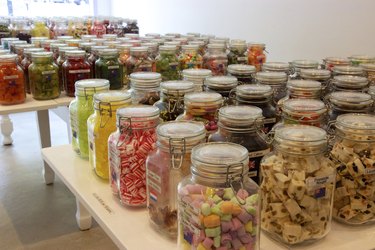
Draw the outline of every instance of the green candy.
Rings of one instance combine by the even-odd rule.
[[[214,245],[216,248],[220,247],[221,241],[221,236],[218,236],[214,238]]]
[[[209,228],[205,229],[206,238],[207,237],[215,237],[220,236],[221,230],[220,226],[213,228]]]
[[[230,200],[234,197],[234,193],[232,189],[233,188],[226,188],[225,190],[224,188],[224,193],[223,198],[226,200]]]
[[[216,205],[211,208],[211,213],[215,214],[221,217],[222,215],[223,217],[223,214],[221,210],[219,205]]]
[[[211,209],[209,204],[207,203],[203,203],[201,206],[201,211],[204,216],[207,216],[211,214]]]
[[[259,195],[258,194],[254,194],[246,198],[246,204],[248,204],[252,205],[257,203],[259,198]]]
[[[221,218],[222,221],[230,221],[232,218],[232,214],[224,214],[226,215],[222,215]]]
[[[222,198],[215,194],[212,199],[214,199],[212,200],[216,203],[218,203],[222,201]]]
[[[246,207],[245,207],[247,212],[252,215],[255,215],[256,213],[256,208],[254,206],[250,205],[246,205]]]

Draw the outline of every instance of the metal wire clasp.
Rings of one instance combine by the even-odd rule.
[[[226,179],[226,184],[230,186],[237,200],[241,205],[245,205],[245,201],[242,201],[244,200],[238,198],[236,194],[237,194],[239,189],[240,189],[244,189],[243,181],[244,175],[244,167],[247,167],[240,163],[237,163],[233,164],[227,165]],[[241,167],[242,169],[242,170],[240,174],[230,174],[230,170],[231,168],[235,168],[237,167]],[[235,184],[239,185],[239,187],[240,188],[236,190]]]
[[[117,145],[119,147],[123,145],[127,140],[130,135],[131,135],[133,130],[132,129],[132,121],[130,117],[121,117],[119,118],[118,119],[118,123],[117,125],[119,129],[120,134],[125,134],[126,132],[126,135],[124,139],[120,141],[121,140],[118,140]],[[128,124],[127,126],[125,125],[124,127],[123,123]]]
[[[171,165],[173,169],[180,169],[182,165],[184,156],[186,151],[186,142],[185,138],[170,138],[169,141],[169,152],[171,156],[170,161],[171,159]]]

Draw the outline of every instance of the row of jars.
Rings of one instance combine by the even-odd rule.
[[[62,17],[46,18],[34,18],[32,19],[20,17],[0,17],[0,38],[14,37],[29,42],[31,37],[47,37],[55,40],[59,36],[63,36],[67,35],[76,38],[82,38],[82,35],[94,35],[100,39],[105,34],[115,34],[120,37],[123,37],[125,33],[130,33],[139,34],[139,28],[136,20],[116,17],[92,17],[82,18],[76,17],[66,18]]]

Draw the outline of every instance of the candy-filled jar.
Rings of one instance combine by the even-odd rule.
[[[271,87],[267,85],[255,84],[246,84],[244,85],[237,86],[234,92],[235,94],[235,104],[240,105],[255,106],[261,109],[264,118],[263,121],[263,131],[267,133],[273,128],[277,121],[277,117],[275,107],[273,106],[273,102],[272,97],[273,91]]]
[[[348,58],[334,57],[325,57],[327,58],[323,59],[324,67],[324,69],[332,71],[335,66],[347,66],[351,64],[350,60]]]
[[[26,45],[28,43],[25,41],[21,40],[18,40],[14,41],[8,41],[8,44],[10,52],[15,54],[16,53],[15,50],[15,46],[18,45],[22,44]]]
[[[250,65],[238,64],[231,64],[230,66],[229,64],[227,70],[229,74],[237,78],[238,82],[239,85],[244,84],[250,84],[255,82],[255,76],[256,70],[255,66]]]
[[[190,81],[194,83],[195,88],[194,92],[199,92],[203,91],[203,87],[205,79],[208,77],[212,76],[212,71],[207,69],[186,69],[182,71],[182,76],[184,81],[185,80]]]
[[[111,91],[113,92],[99,93],[94,95],[94,112],[87,120],[87,124],[89,148],[89,161],[90,165],[98,176],[103,179],[109,179],[109,168],[108,139],[111,133],[116,132],[116,111],[121,108],[126,107],[131,105],[131,97],[129,93],[117,91]]]
[[[130,75],[130,86],[131,86],[130,90],[132,97],[132,104],[139,104],[152,105],[160,99],[160,83],[162,79],[160,74],[155,72],[135,72]]]
[[[356,76],[345,75],[341,75],[339,76],[335,76],[331,82],[332,86],[332,88],[331,86],[332,91],[351,91],[362,92],[366,92],[368,88],[368,81],[366,77]]]
[[[215,133],[210,135],[207,142],[232,142],[243,146],[248,150],[249,156],[248,175],[254,182],[259,183],[260,174],[259,165],[260,167],[260,162],[263,156],[270,152],[270,148],[261,131],[263,124],[262,110],[260,108],[253,106],[227,106],[219,109],[218,122],[218,131]]]
[[[128,33],[135,34],[139,34],[139,29],[138,25],[137,20],[131,19],[132,20],[128,20],[126,27],[124,27],[124,34]]]
[[[156,68],[156,72],[160,73],[163,81],[176,80],[180,79],[180,68],[178,58],[176,54],[176,47],[174,46],[167,45],[163,45],[159,47],[159,54],[156,58],[155,60]]]
[[[293,245],[303,243],[312,243],[326,236],[331,229],[333,198],[335,175],[334,164],[330,161],[326,155],[328,145],[326,132],[320,128],[303,125],[295,125],[288,127],[283,127],[276,130],[273,143],[273,152],[267,155],[262,159],[261,164],[262,179],[260,187],[262,199],[261,226],[264,231],[272,238],[287,245]]]
[[[350,66],[337,66],[333,68],[332,73],[333,76],[345,75],[348,76],[365,76],[365,73],[363,68],[358,66],[352,66],[348,65]]]
[[[206,46],[204,42],[202,41],[192,40],[194,41],[189,41],[188,45],[189,44],[190,45],[194,45],[198,46],[198,52],[202,57],[206,52]]]
[[[288,77],[286,73],[282,72],[257,72],[255,78],[256,79],[256,83],[261,84],[268,85],[272,87],[273,91],[273,100],[275,104],[281,99],[286,96],[286,87],[288,79]]]
[[[175,238],[177,235],[177,210],[178,206],[177,199],[177,185],[183,178],[190,174],[191,156],[191,151],[193,147],[205,141],[205,129],[202,123],[196,122],[179,122],[174,121],[161,124],[157,127],[157,138],[156,149],[149,154],[146,161],[147,177],[147,205],[151,224],[156,230],[160,231],[167,236]]]
[[[148,52],[148,48],[146,47],[131,47],[130,50],[130,56],[127,60],[125,64],[126,66],[126,74],[125,76],[129,83],[129,78],[130,74],[136,72],[150,72],[154,71],[153,68],[153,64],[154,66],[153,60],[149,57]]]
[[[52,34],[51,39],[57,39],[58,36],[63,36],[68,35],[68,21],[66,20],[59,20],[55,21],[55,24],[52,30]]]
[[[20,63],[20,65],[23,71],[24,75],[25,87],[26,93],[31,94],[31,92],[29,80],[28,68],[30,65],[32,61],[31,54],[35,52],[43,52],[45,51],[41,48],[28,48],[24,49],[24,58]]]
[[[290,63],[291,73],[291,78],[294,79],[299,79],[300,77],[300,73],[302,69],[318,69],[320,64],[319,63],[318,61],[312,60],[294,60]]]
[[[112,90],[121,89],[123,86],[123,67],[119,61],[119,55],[117,49],[104,49],[99,51],[99,59],[95,63],[95,78],[99,78],[108,79],[110,82],[110,89]]]
[[[65,82],[64,84],[63,69],[63,64],[66,60],[66,53],[67,51],[71,51],[80,50],[76,47],[59,47],[59,55],[56,61],[56,65],[58,66],[58,73],[60,90],[64,90]]]
[[[7,50],[9,50],[9,42],[14,41],[18,41],[21,39],[17,38],[11,37],[9,38],[1,38],[1,41],[2,49]]]
[[[110,184],[114,195],[118,196],[122,205],[137,207],[145,206],[147,201],[146,186],[146,159],[148,154],[155,148],[156,140],[156,127],[159,122],[159,111],[157,107],[141,105],[123,108],[117,110],[117,130],[111,134],[108,140],[109,167],[110,175]]]
[[[300,71],[300,75],[301,79],[305,80],[309,80],[321,82],[322,92],[323,97],[328,90],[329,92],[328,88],[330,84],[331,74],[332,73],[328,70],[322,69],[303,69]]]
[[[11,33],[9,27],[9,20],[1,18],[0,19],[0,39],[3,38],[7,38],[11,37]]]
[[[351,225],[372,224],[375,222],[375,199],[374,195],[375,181],[374,161],[375,159],[374,149],[375,143],[375,116],[364,114],[345,114],[338,117],[335,123],[335,137],[333,149],[331,151],[331,156],[335,162],[337,171],[336,180],[335,198],[333,212],[333,218],[343,223]]]
[[[229,47],[228,60],[228,65],[235,64],[248,64],[247,51],[247,45],[245,40],[232,40],[230,43]]]
[[[68,45],[63,43],[52,43],[50,46],[50,52],[54,53],[53,54],[54,61],[57,65],[57,60],[59,56],[59,48],[62,47],[68,47]]]
[[[260,201],[258,185],[248,177],[248,152],[246,148],[240,145],[226,142],[227,143],[211,143],[201,144],[193,148],[191,159],[191,176],[185,177],[178,186],[178,249],[249,249],[260,250]]]
[[[158,54],[158,52],[159,48],[158,50],[159,45],[155,42],[145,42],[141,43],[141,46],[147,47],[148,48],[148,52],[150,57],[154,62]]]
[[[362,67],[369,82],[370,87],[371,85],[375,85],[375,63],[371,63],[373,64],[361,64],[360,66]]]
[[[12,26],[11,31],[12,37],[15,37],[21,40],[27,41],[29,44],[31,41],[31,28],[27,20],[23,19],[17,19],[12,21]]]
[[[30,85],[31,93],[34,99],[40,100],[44,100],[53,99],[59,97],[60,93],[58,73],[58,67],[53,61],[53,56],[52,52],[36,52],[31,54],[32,59],[32,63],[28,68],[29,81]]]
[[[160,111],[160,117],[162,121],[174,121],[178,116],[184,112],[184,95],[188,93],[194,92],[194,83],[187,81],[174,81],[167,81],[160,84],[161,93],[160,100],[153,105],[158,107]]]
[[[41,20],[35,20],[31,29],[31,36],[34,37],[47,37],[45,38],[49,39],[50,33],[48,28],[45,23],[45,21]]]
[[[91,53],[91,47],[96,45],[94,44],[96,43],[88,42],[81,42],[78,47],[82,50],[84,50],[86,52],[85,54],[85,58],[87,61]]]
[[[204,122],[207,133],[213,133],[217,131],[217,114],[219,109],[223,104],[223,98],[220,94],[213,92],[195,92],[193,93],[189,93],[184,96],[184,104],[185,108],[184,113],[177,117],[177,121],[199,121]]]
[[[64,88],[67,96],[74,97],[75,91],[75,83],[80,80],[87,79],[92,77],[90,64],[85,60],[85,56],[86,52],[82,50],[75,50],[73,51],[66,51],[65,54],[67,60],[63,63],[62,68]]]
[[[208,44],[207,47],[207,51],[205,55],[203,57],[203,68],[211,70],[213,76],[214,75],[225,75],[227,74],[227,70],[228,60],[226,53],[226,47],[222,44]]]
[[[248,53],[247,51],[248,59],[248,64],[251,65],[255,66],[257,71],[258,72],[262,70],[262,66],[266,61],[266,56],[264,52],[265,50],[265,44],[259,43],[250,43],[248,47]]]
[[[364,55],[353,55],[349,57],[350,62],[351,60],[352,65],[357,66],[364,63],[375,63],[375,58],[374,56]]]
[[[95,35],[99,38],[102,38],[103,34],[106,34],[106,27],[104,25],[103,20],[96,19],[94,22],[93,26],[91,28],[90,33],[91,35]]]
[[[289,64],[285,62],[265,62],[262,67],[262,71],[271,72],[283,72],[290,76],[291,72],[290,64]]]
[[[4,55],[0,55],[0,105],[6,105],[17,104],[25,102],[25,90],[24,75],[22,70],[20,66],[18,66],[16,62],[17,56],[13,54],[8,54]]]
[[[199,47],[196,45],[183,45],[181,54],[179,56],[179,60],[180,70],[188,69],[191,68],[195,68],[199,69],[202,68],[203,60],[203,58],[198,52]]]
[[[93,46],[92,45],[90,54],[87,60],[90,64],[92,68],[92,73],[95,77],[95,63],[99,58],[99,51],[104,49],[108,49],[108,46]]]
[[[25,56],[24,53],[24,49],[32,48],[36,47],[34,45],[30,44],[17,44],[19,45],[15,45],[15,54],[17,54],[17,56],[16,61],[18,65],[21,65],[21,63]]]
[[[70,103],[69,107],[70,119],[70,123],[72,138],[72,144],[73,150],[79,154],[83,159],[88,159],[89,155],[89,147],[87,129],[87,120],[90,115],[94,113],[93,100],[93,94],[98,93],[105,92],[109,90],[109,81],[105,79],[87,79],[75,82],[75,99]]]
[[[230,99],[230,94],[233,89],[235,89],[238,84],[237,78],[233,76],[213,76],[206,78],[206,79],[204,83],[204,90],[208,92],[216,92],[220,94],[223,98],[224,102],[223,101],[223,105],[229,105],[233,104],[233,101],[231,97]]]

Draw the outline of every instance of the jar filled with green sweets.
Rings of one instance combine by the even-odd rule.
[[[92,73],[95,77],[95,63],[99,58],[99,51],[103,49],[107,49],[110,47],[106,46],[92,46],[91,48],[90,55],[89,55],[87,60],[90,64],[92,68]]]
[[[30,87],[33,98],[39,100],[44,100],[53,99],[59,97],[60,93],[58,74],[58,67],[53,61],[53,56],[52,52],[36,52],[31,54],[32,62],[28,69]]]
[[[176,54],[176,47],[174,46],[164,45],[159,47],[159,53],[155,60],[156,66],[156,72],[160,73],[162,75],[162,79],[163,81],[174,80],[178,80],[180,77],[180,69],[177,55]]]
[[[121,89],[123,86],[123,70],[122,66],[119,61],[119,55],[117,49],[104,49],[99,51],[99,59],[95,63],[95,77],[98,78],[106,79],[110,81],[110,89],[112,90]]]
[[[245,40],[234,39],[236,40],[231,40],[229,47],[228,60],[228,65],[235,64],[248,64],[247,51],[247,45]]]
[[[230,64],[232,65],[228,65],[227,72],[228,70],[229,75],[236,77],[239,85],[244,84],[250,84],[255,82],[255,76],[256,70],[255,66],[251,65],[239,64]]]
[[[161,76],[159,73],[151,72],[135,72],[130,75],[130,87],[131,85],[130,91],[132,98],[132,104],[139,104],[152,105],[160,99],[160,88]]]
[[[83,159],[88,159],[89,155],[89,149],[87,127],[87,120],[90,115],[94,113],[93,100],[93,94],[98,93],[105,92],[109,90],[109,81],[105,79],[88,79],[84,80],[76,81],[75,88],[75,99],[71,102],[69,107],[70,119],[70,123],[72,135],[72,144],[73,150],[79,154]]]
[[[26,93],[31,94],[30,85],[29,81],[28,68],[30,65],[32,61],[31,56],[32,53],[37,52],[43,52],[45,51],[41,48],[28,48],[24,49],[24,58],[20,63],[20,65],[24,73],[24,76]]]
[[[230,98],[230,94],[233,89],[235,89],[238,84],[237,78],[232,76],[212,76],[205,79],[204,86],[205,91],[210,92],[214,92],[219,93],[223,97],[224,101],[223,105],[229,105],[233,104],[233,100]]]
[[[291,71],[291,78],[294,79],[299,79],[300,77],[300,73],[302,69],[318,69],[320,64],[319,63],[318,61],[312,60],[295,60],[290,63]]]
[[[194,83],[187,81],[179,81],[168,81],[160,83],[161,95],[160,100],[153,105],[158,107],[160,111],[160,118],[164,121],[171,121],[175,120],[178,116],[184,112],[184,95],[188,93],[194,92]]]

